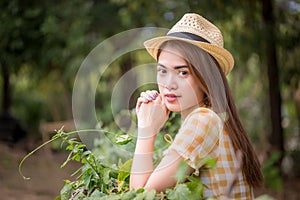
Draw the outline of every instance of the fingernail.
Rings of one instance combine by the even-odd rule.
[[[145,98],[149,101],[153,100],[152,96],[150,96]]]
[[[155,100],[156,98],[156,96],[150,96],[151,100]]]

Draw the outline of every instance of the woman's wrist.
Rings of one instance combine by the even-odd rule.
[[[149,140],[153,139],[154,141],[156,137],[159,131],[159,130],[156,129],[150,126],[144,127],[140,127],[139,125],[138,130],[138,139]]]
[[[137,142],[136,145],[135,154],[151,154],[153,153],[154,145],[157,133],[159,132],[150,127],[139,127],[138,130]]]

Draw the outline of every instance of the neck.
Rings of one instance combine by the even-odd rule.
[[[194,110],[197,108],[203,107],[207,107],[206,103],[205,105],[206,98],[203,98],[197,105],[193,106],[181,111],[181,117],[183,122],[187,116]]]

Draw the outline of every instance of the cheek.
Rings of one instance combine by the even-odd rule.
[[[194,93],[195,95],[195,83],[194,85],[193,81],[187,80],[183,82],[182,82],[181,86],[182,90],[186,93]]]
[[[158,81],[158,87],[159,93],[161,93],[163,89],[163,86],[162,88],[161,83],[160,85]]]
[[[159,87],[162,85],[164,85],[164,78],[159,76],[158,76],[156,80]]]
[[[189,82],[182,87],[183,89],[183,91],[190,100],[193,101],[193,100],[198,101],[200,97],[201,99],[202,93],[202,91],[199,86],[194,83],[194,82],[191,81]]]

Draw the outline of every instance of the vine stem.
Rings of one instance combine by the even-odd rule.
[[[22,166],[26,159],[33,155],[36,152],[40,149],[47,145],[48,144],[54,141],[58,138],[60,137],[55,137],[47,141],[33,150],[24,157],[21,161],[18,167],[19,173],[25,181],[26,180],[30,180],[30,178],[25,176],[24,175],[22,171]]]
[[[93,129],[79,130],[68,132],[67,133],[63,132],[63,126],[59,131],[54,130],[58,133],[55,135],[49,140],[43,143],[39,146],[30,152],[21,160],[19,165],[18,168],[19,173],[24,180],[30,180],[30,178],[25,176],[22,171],[22,167],[26,159],[27,159],[39,150],[48,144],[58,139],[58,138],[62,138],[67,137],[73,134],[83,132],[96,132],[94,131],[100,132],[111,133],[111,132],[106,130],[100,129]]]

